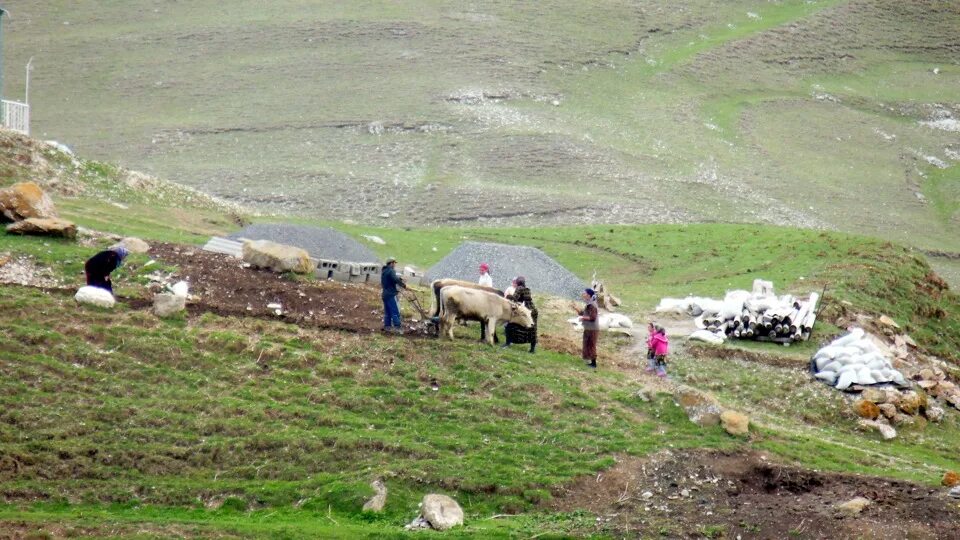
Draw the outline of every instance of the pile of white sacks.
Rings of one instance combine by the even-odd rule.
[[[908,385],[904,375],[893,367],[890,361],[864,330],[855,327],[846,335],[837,339],[821,349],[813,356],[812,365],[815,377],[840,390],[844,390],[853,385],[870,385],[884,383],[893,383],[903,386]]]
[[[819,294],[812,292],[806,301],[789,294],[778,296],[774,293],[773,282],[758,279],[753,282],[753,291],[739,290],[728,291],[722,299],[689,296],[685,298],[662,298],[655,312],[685,314],[694,317],[698,330],[690,335],[690,339],[719,344],[729,338],[789,342],[809,339],[816,319],[816,310]]]
[[[631,318],[619,313],[600,313],[598,319],[598,325],[600,330],[629,335],[632,335],[633,324]],[[583,331],[583,326],[578,317],[574,317],[567,320],[577,331]]]

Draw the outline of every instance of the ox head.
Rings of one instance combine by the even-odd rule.
[[[532,327],[534,323],[531,311],[523,305],[521,304],[511,302],[509,322],[517,324],[526,328]]]

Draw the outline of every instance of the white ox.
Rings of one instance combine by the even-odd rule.
[[[534,323],[531,312],[525,306],[515,303],[495,294],[461,286],[447,286],[440,289],[440,333],[453,339],[453,330],[456,320],[476,320],[486,325],[485,340],[489,345],[493,345],[493,337],[497,322],[501,320],[517,324],[526,328],[532,327]]]

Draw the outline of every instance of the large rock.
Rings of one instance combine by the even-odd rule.
[[[927,403],[925,394],[913,391],[909,391],[902,394],[896,404],[899,409],[903,412],[910,415],[914,415],[919,413],[926,408]]]
[[[890,419],[894,418],[898,414],[897,409],[895,405],[891,403],[883,403],[878,406],[881,413],[885,418]]]
[[[944,419],[945,413],[944,409],[938,406],[929,406],[925,412],[926,418],[932,422],[937,423],[941,422]]]
[[[375,494],[372,498],[365,502],[362,509],[364,511],[379,513],[384,510],[388,492],[387,488],[380,478],[371,482],[370,487],[374,490]]]
[[[464,517],[463,511],[457,502],[453,499],[445,495],[437,494],[429,494],[424,497],[422,504],[421,511],[423,516],[435,530],[446,530],[458,525],[462,525]]]
[[[860,514],[863,510],[871,504],[870,500],[863,497],[857,497],[853,499],[837,506],[837,509],[846,515],[853,516]]]
[[[960,474],[953,471],[949,471],[944,474],[941,482],[943,486],[950,487],[954,487],[960,485]]]
[[[749,430],[749,417],[742,413],[731,410],[726,410],[721,414],[720,418],[723,428],[730,434],[736,436],[740,436],[748,434]]]
[[[79,289],[75,296],[75,300],[79,303],[92,305],[104,308],[112,308],[115,304],[115,299],[109,291],[101,288],[90,286],[84,286]]]
[[[134,237],[127,237],[116,243],[110,248],[122,247],[126,249],[131,253],[143,254],[148,252],[150,248],[149,244],[141,239]]]
[[[5,220],[14,222],[29,218],[53,218],[57,217],[53,201],[37,184],[30,182],[18,183],[8,188],[0,189],[0,212]]]
[[[691,389],[682,389],[676,396],[676,401],[678,405],[682,407],[692,422],[702,427],[716,426],[720,423],[722,410],[717,402],[698,392]]]
[[[881,413],[881,410],[877,404],[872,401],[864,399],[858,399],[853,406],[856,414],[862,418],[873,420],[879,417]]]
[[[889,440],[895,438],[897,434],[896,430],[891,426],[883,422],[860,419],[859,425],[864,428],[878,431],[885,440]]]
[[[315,266],[310,260],[309,255],[305,250],[296,247],[263,240],[249,241],[243,243],[242,252],[244,261],[255,267],[264,268],[277,272],[292,272],[306,274],[314,272]]]
[[[28,218],[21,221],[18,221],[7,226],[6,231],[11,234],[34,235],[61,237],[69,239],[75,239],[77,234],[77,226],[71,222],[57,218]]]
[[[163,318],[171,316],[184,310],[186,306],[186,297],[170,293],[160,293],[154,296],[153,312],[156,316]]]

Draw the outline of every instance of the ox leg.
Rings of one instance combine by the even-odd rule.
[[[497,320],[494,318],[490,318],[485,321],[486,333],[486,343],[491,346],[495,345],[494,344],[494,338],[496,330],[496,324]]]

